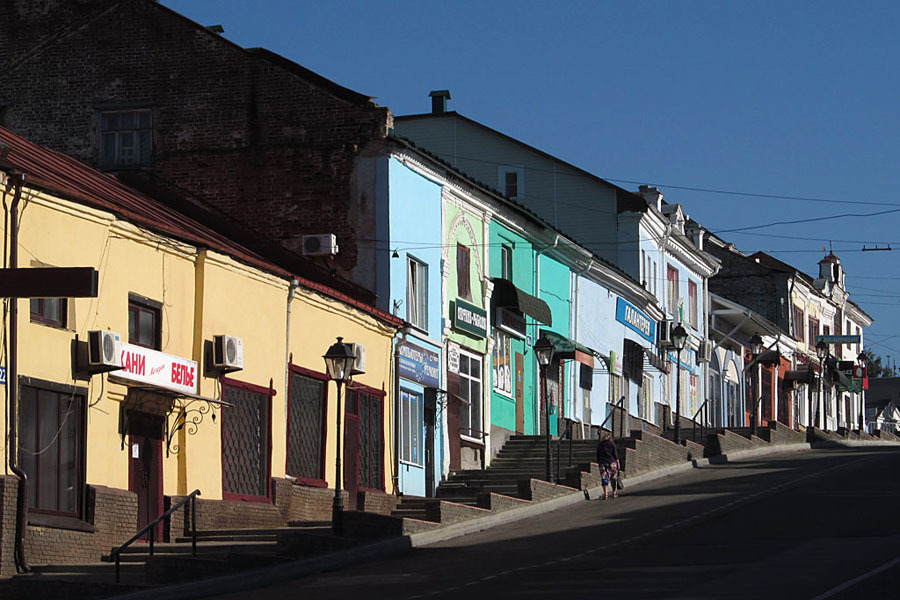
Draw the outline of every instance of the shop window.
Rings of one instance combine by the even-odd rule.
[[[471,300],[472,298],[470,283],[470,250],[466,245],[457,244],[457,276],[458,296],[466,300]]]
[[[152,141],[152,132],[151,111],[147,109],[137,110],[105,111],[100,114],[100,166],[105,169],[126,167],[147,166],[151,163]]]
[[[30,301],[30,317],[32,321],[59,328],[65,328],[67,324],[67,299],[63,298],[32,298]]]
[[[29,483],[27,500],[29,509],[39,512],[81,518],[84,490],[84,469],[83,460],[85,448],[84,419],[84,393],[58,385],[49,389],[32,385],[20,385],[19,418],[19,463],[27,475]]]
[[[383,400],[380,396],[357,390],[349,390],[347,396],[347,411],[358,413],[359,423],[359,459],[358,463],[359,487],[377,490],[384,490],[384,446],[383,423]]]
[[[698,287],[696,283],[690,280],[688,283],[689,309],[689,321],[692,328],[699,331],[699,312]]]
[[[129,294],[129,304],[128,308],[129,318],[128,343],[146,347],[157,350],[161,350],[161,324],[160,317],[162,304],[133,294]]]
[[[647,421],[652,421],[653,417],[653,377],[646,373],[645,372],[642,377],[642,384],[640,390],[639,417]]]
[[[423,395],[406,390],[402,390],[400,395],[401,401],[400,410],[401,438],[400,459],[405,462],[419,466],[423,465],[422,446],[422,433],[424,429],[423,410]]]
[[[414,326],[424,330],[428,329],[427,296],[428,269],[426,264],[410,256],[408,260],[407,311],[407,320]]]
[[[289,384],[287,472],[302,483],[321,485],[325,485],[325,449],[327,394],[328,382],[324,375],[309,376],[298,372],[292,367]]]
[[[222,410],[222,449],[223,495],[224,499],[266,501],[269,496],[271,425],[270,419],[272,390],[258,386],[223,379],[223,399],[231,405]]]
[[[459,371],[460,387],[459,396],[462,401],[460,412],[460,430],[462,435],[479,440],[483,437],[482,422],[482,361],[480,357],[460,351]]]
[[[512,369],[511,340],[510,336],[496,327],[493,331],[494,350],[493,351],[493,390],[510,397],[513,395],[512,378]]]

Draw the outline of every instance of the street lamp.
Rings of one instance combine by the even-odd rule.
[[[824,402],[824,374],[825,360],[829,353],[829,349],[828,345],[824,340],[820,340],[816,345],[816,354],[820,362],[819,377],[820,381],[819,400],[817,404],[817,413],[821,410],[823,421],[823,430],[825,429]],[[818,413],[815,420],[818,425]]]
[[[682,325],[678,324],[672,332],[672,341],[677,353],[676,376],[676,404],[674,430],[674,442],[678,445],[680,442],[680,366],[681,362],[680,360],[681,352],[684,348],[687,340],[688,334]]]
[[[545,468],[546,481],[551,482],[552,480],[551,466],[550,425],[550,407],[547,395],[546,385],[547,377],[546,372],[548,366],[552,360],[555,348],[553,344],[546,336],[542,335],[534,346],[534,351],[541,370],[542,384],[542,392],[545,408],[545,427],[546,445]]]
[[[341,422],[342,418],[341,391],[342,385],[351,383],[352,369],[356,358],[351,346],[342,342],[343,337],[337,337],[337,341],[329,348],[323,358],[326,364],[326,370],[328,377],[336,383],[337,389],[337,422],[336,437],[335,492],[333,501],[332,522],[333,534],[342,536],[343,530],[343,499],[341,489],[342,474],[341,469]]]
[[[761,388],[761,377],[759,371],[759,365],[756,365],[757,383],[756,390],[757,392],[752,399],[750,431],[752,435],[756,435],[756,430],[758,418],[757,412],[759,403],[762,397]],[[751,357],[751,363],[757,360],[762,353],[763,341],[757,332],[750,338],[749,342]]]
[[[860,390],[858,395],[859,407],[859,430],[861,434],[865,428],[864,417],[864,407],[863,398],[862,381],[860,384]],[[865,351],[861,351],[858,356],[857,359],[860,365],[864,369],[863,374],[864,378],[867,374],[865,371],[869,362],[869,358]]]

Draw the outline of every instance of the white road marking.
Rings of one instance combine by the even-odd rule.
[[[898,557],[870,571],[850,580],[815,597],[811,600],[823,600],[831,597],[851,587],[864,580],[874,576],[900,563],[900,555]]]

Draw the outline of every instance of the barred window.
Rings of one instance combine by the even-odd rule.
[[[268,498],[269,494],[270,394],[262,388],[255,392],[256,386],[238,385],[226,383],[223,386],[223,399],[231,405],[223,409],[222,422],[222,447],[223,491],[227,499]]]
[[[290,377],[289,389],[288,456],[288,474],[297,478],[321,482],[325,481],[325,467],[324,458],[326,423],[327,381],[293,372]]]
[[[349,390],[348,395],[348,410],[352,411],[352,407],[357,407],[359,418],[359,485],[364,488],[382,490],[384,486],[383,466],[384,460],[383,411],[382,397],[356,390]]]

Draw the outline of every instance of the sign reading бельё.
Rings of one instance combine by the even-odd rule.
[[[132,344],[119,342],[116,347],[120,354],[122,369],[111,372],[111,376],[130,381],[154,386],[175,391],[196,394],[198,389],[198,375],[197,362]]]

